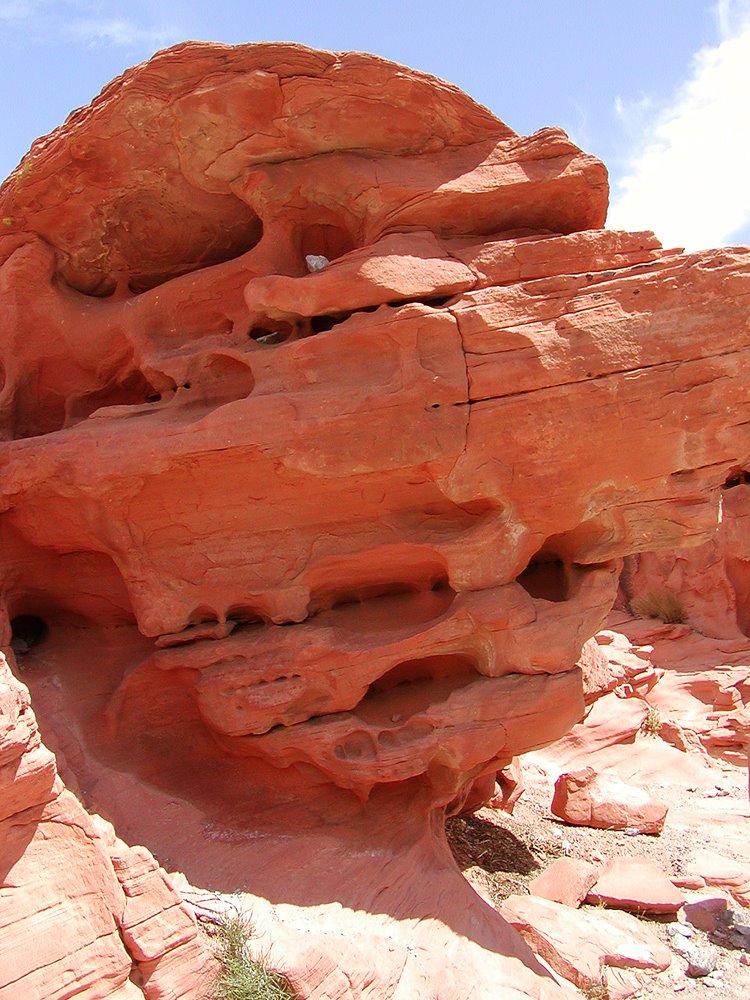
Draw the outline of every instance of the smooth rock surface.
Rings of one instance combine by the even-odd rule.
[[[726,889],[741,907],[750,907],[750,867],[746,864],[706,850],[701,850],[694,853],[691,860],[691,867],[694,872],[702,877],[708,885],[720,887]]]

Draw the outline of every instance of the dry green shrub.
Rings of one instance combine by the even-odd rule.
[[[655,706],[649,706],[647,715],[640,727],[642,732],[648,735],[653,736],[657,736],[662,726],[662,721],[659,709]]]
[[[215,938],[221,970],[211,996],[213,1000],[294,1000],[295,996],[289,983],[281,974],[267,969],[249,957],[247,945],[251,935],[251,929],[246,921],[239,916],[231,916],[217,927]]]
[[[685,615],[683,607],[678,596],[671,591],[665,588],[646,592],[642,595],[634,598],[629,602],[632,613],[640,617],[647,618],[659,619],[668,624],[672,623],[677,624],[684,623]]]
[[[610,1000],[610,994],[603,974],[601,980],[597,982],[586,983],[578,987],[581,993],[587,1000]]]

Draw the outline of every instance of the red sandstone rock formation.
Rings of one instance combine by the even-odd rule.
[[[540,897],[575,908],[579,907],[598,878],[600,868],[595,864],[582,860],[564,857],[556,860],[538,876],[529,882],[529,891],[531,895]]]
[[[45,735],[84,804],[199,885],[247,894],[259,928],[273,931],[269,952],[303,997],[357,997],[375,983],[382,996],[464,998],[470,989],[520,998],[565,994],[514,931],[460,879],[442,834],[442,820],[478,780],[565,733],[583,714],[580,647],[600,626],[614,598],[622,555],[708,539],[721,484],[750,458],[746,296],[750,290],[750,253],[739,250],[684,255],[662,250],[652,235],[602,231],[608,201],[605,168],[553,128],[524,139],[449,85],[369,56],[322,53],[283,44],[228,48],[191,42],[128,72],[33,150],[0,191],[0,303],[4,311],[0,405],[1,643],[14,646]],[[21,905],[12,885],[3,890],[12,913]]]

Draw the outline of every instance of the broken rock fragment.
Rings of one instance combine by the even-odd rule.
[[[551,809],[553,814],[574,825],[582,825],[605,829],[632,830],[645,834],[659,834],[663,828],[668,808],[645,790],[627,783],[614,775],[598,774],[591,765],[580,770],[561,774],[556,781]]]
[[[598,879],[601,867],[577,858],[558,858],[538,876],[529,882],[529,891],[532,895],[541,897],[573,907],[578,907],[583,901]]]
[[[671,954],[650,929],[631,914],[605,911],[588,908],[573,909],[562,904],[533,896],[514,896],[503,901],[500,908],[503,915],[556,971],[582,989],[598,986],[604,981],[613,997],[622,998],[630,996],[639,991],[642,986],[634,972],[647,969],[662,971],[671,965]]]

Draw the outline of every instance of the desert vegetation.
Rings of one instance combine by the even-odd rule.
[[[252,935],[252,928],[244,918],[238,914],[229,917],[217,926],[215,937],[217,956],[220,963],[220,971],[209,1000],[294,1000],[295,995],[286,978],[249,957],[248,944]]]

